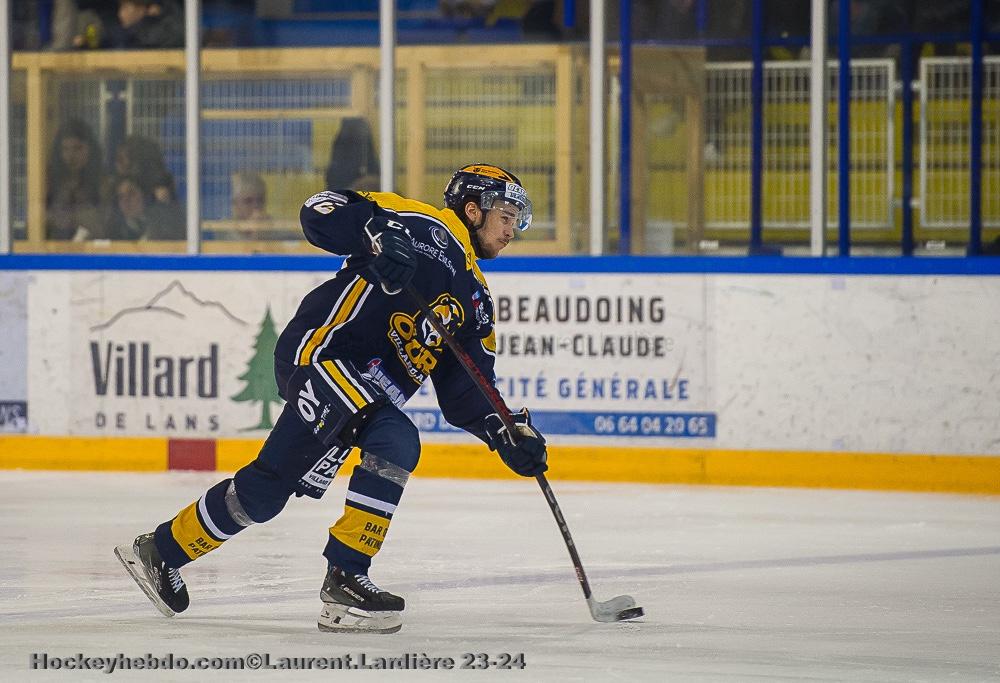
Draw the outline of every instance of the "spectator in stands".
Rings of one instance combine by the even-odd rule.
[[[184,46],[184,23],[182,10],[171,0],[119,0],[118,17],[122,29],[118,47],[127,48],[178,48]]]
[[[114,203],[107,222],[106,237],[115,240],[179,240],[185,238],[185,227],[184,218],[178,204],[166,204],[156,201],[152,195],[143,190],[139,177],[129,175],[117,177],[114,186]]]
[[[257,173],[241,172],[234,175],[232,181],[232,218],[241,221],[265,221],[272,220],[266,209],[266,186],[262,178]]]
[[[332,142],[330,162],[326,172],[326,184],[328,189],[376,189],[379,184],[379,165],[372,132],[367,120],[359,117],[349,117],[342,120],[340,131]]]
[[[99,234],[101,229],[103,173],[101,163],[101,154],[97,140],[89,125],[79,119],[69,119],[58,131],[49,158],[47,173],[46,211],[46,231],[49,239],[82,241]]]
[[[766,35],[771,38],[808,38],[811,34],[811,3],[803,0],[764,0],[764,26]],[[782,60],[791,60],[804,58],[808,53],[805,47],[779,45],[768,48],[766,58]]]
[[[698,0],[637,0],[631,5],[632,19],[632,41],[683,39],[700,37]],[[711,0],[707,2],[703,37],[709,38],[742,39],[749,41],[751,26],[751,0],[733,0],[726,2],[719,0]],[[574,40],[587,40],[589,35],[589,0],[575,0],[571,28],[563,28],[564,37]],[[749,47],[739,46],[713,46],[708,49],[708,58],[716,60],[744,60],[750,57]],[[606,34],[609,41],[617,40],[620,32],[619,23],[619,2],[609,2],[606,6]],[[557,0],[556,21],[560,21],[565,11],[561,1]]]
[[[908,10],[899,0],[851,0],[851,20],[850,25],[852,37],[905,33],[911,29],[912,7]],[[898,59],[900,50],[898,45],[858,45],[851,48],[852,57],[886,57]],[[838,0],[831,0],[830,15],[834,18],[831,28],[831,36],[836,36],[837,32]]]
[[[445,18],[466,20],[473,19],[484,19],[492,13],[499,0],[440,0],[439,6],[442,14]]]
[[[939,0],[933,3],[921,2],[914,3],[913,12],[913,28],[916,33],[958,33],[967,34],[970,30],[970,4],[968,0]],[[953,42],[928,44],[923,47],[924,56],[952,56],[958,54],[958,44]],[[989,15],[989,6],[993,3],[985,2]]]
[[[106,0],[55,0],[52,8],[51,31],[52,39],[49,47],[54,50],[87,49],[105,48],[115,43],[115,33],[119,28],[116,11],[117,5]]]
[[[5,17],[3,23],[3,31],[10,31],[11,49],[16,51],[23,50],[39,50],[42,40],[39,28],[39,2],[10,2],[9,6],[11,29],[7,28],[7,18]]]
[[[176,189],[173,177],[166,165],[162,150],[156,141],[148,137],[140,135],[131,135],[121,142],[115,150],[114,167],[116,176],[131,175],[137,177],[144,193],[151,195],[155,201],[165,204],[171,204],[177,201]]]

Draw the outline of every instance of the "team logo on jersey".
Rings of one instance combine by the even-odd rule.
[[[433,226],[431,229],[431,236],[435,243],[442,249],[446,249],[448,245],[448,237],[446,229],[440,226]]]
[[[488,292],[477,289],[472,295],[473,310],[475,315],[477,331],[485,327],[490,327],[492,322],[493,304]]]
[[[370,382],[377,387],[389,398],[392,403],[398,407],[402,407],[406,401],[406,397],[398,386],[385,373],[382,367],[382,358],[373,358],[367,364],[367,368],[366,372],[361,373],[361,377]]]
[[[397,354],[407,371],[408,376],[417,384],[421,384],[433,370],[438,361],[436,352],[440,349],[443,341],[440,335],[422,313],[418,312],[414,315],[398,312],[390,316],[390,328],[387,335],[396,348]],[[465,322],[465,312],[458,300],[450,294],[445,293],[438,296],[430,307],[435,315],[450,332],[456,330]]]

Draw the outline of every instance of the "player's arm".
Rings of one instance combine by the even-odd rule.
[[[533,476],[547,470],[547,452],[544,437],[532,426],[530,415],[526,409],[511,414],[515,433],[510,433],[476,383],[462,367],[452,353],[444,353],[431,376],[442,413],[449,423],[478,437],[499,454],[504,463],[513,471],[522,476]],[[462,342],[463,348],[485,378],[495,385],[494,357],[484,346],[485,340],[473,338]]]
[[[450,351],[445,351],[431,375],[442,414],[449,423],[472,434],[489,445],[489,440],[484,423],[486,417],[494,411],[475,383]],[[463,348],[475,363],[484,377],[495,385],[494,358],[482,347],[483,339],[461,339]]]
[[[300,220],[306,239],[315,246],[328,252],[341,255],[364,253],[371,254],[370,241],[365,233],[365,227],[374,216],[396,217],[394,213],[386,211],[373,202],[352,191],[324,191],[314,195],[305,201],[300,211]]]
[[[300,211],[300,220],[307,240],[315,246],[329,252],[342,255],[361,254],[374,256],[371,266],[387,294],[396,294],[410,282],[416,269],[417,261],[408,232],[399,219],[399,215],[352,191],[324,191],[310,197]]]

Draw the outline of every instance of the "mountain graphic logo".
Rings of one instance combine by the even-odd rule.
[[[182,311],[176,310],[180,308],[167,298],[176,293],[180,298],[178,304],[187,301],[192,302],[199,307],[217,310],[230,320],[245,327],[248,323],[233,314],[220,302],[212,300],[203,300],[185,287],[179,280],[174,280],[165,288],[156,294],[144,304],[125,308],[117,312],[109,319],[90,328],[92,332],[106,330],[120,320],[137,313],[152,312],[163,313],[184,321],[187,317]]]
[[[237,378],[246,384],[242,390],[230,399],[236,402],[261,402],[261,414],[257,425],[241,429],[240,431],[270,430],[273,426],[270,404],[282,402],[277,392],[274,376],[274,350],[277,339],[277,335],[269,307],[268,306],[254,342],[254,351],[243,374]]]

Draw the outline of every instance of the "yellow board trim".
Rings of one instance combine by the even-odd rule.
[[[71,470],[100,471],[165,471],[168,464],[168,445],[166,438],[147,438],[143,437],[127,438],[85,437],[18,435],[0,435],[0,469]]]
[[[826,488],[973,493],[1000,495],[1000,455],[984,456],[825,452],[793,452],[552,445],[549,449],[550,479],[582,481]],[[0,435],[0,469],[119,471],[165,471],[167,467],[167,438],[124,437],[54,437],[30,435]],[[490,479],[517,479],[499,460],[498,456],[478,444],[424,444],[415,476],[451,478]],[[215,460],[219,471],[233,472],[254,459],[263,443],[262,439],[218,439]]]
[[[305,365],[310,363],[313,352],[322,342],[331,329],[346,322],[351,316],[358,301],[368,284],[364,278],[357,276],[341,306],[336,310],[330,324],[317,328],[298,358],[298,365]]]
[[[350,548],[369,556],[373,556],[380,550],[388,529],[390,520],[386,518],[363,511],[347,505],[344,514],[329,530],[331,535]]]
[[[196,559],[221,546],[221,542],[211,537],[198,518],[197,510],[198,502],[196,501],[179,512],[172,521],[171,530],[174,539],[191,560]]]

